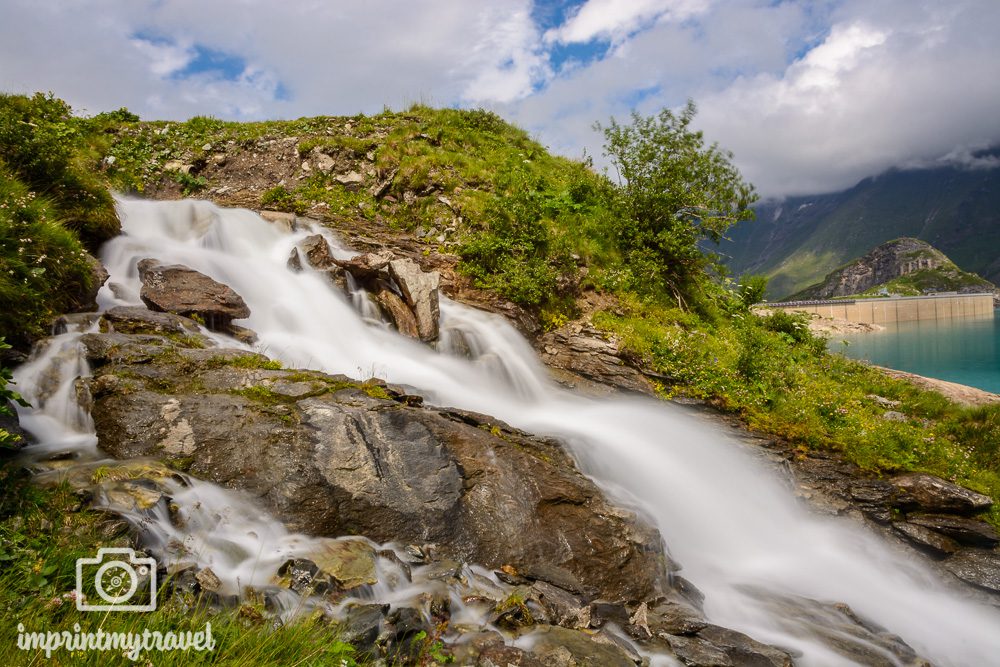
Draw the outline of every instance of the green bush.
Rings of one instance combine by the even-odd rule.
[[[94,279],[89,267],[85,252],[74,233],[61,224],[62,217],[50,202],[34,193],[12,175],[0,160],[0,336],[20,347],[25,347],[33,339],[46,334],[51,320],[57,315],[79,305],[81,297],[90,291]]]
[[[102,242],[115,236],[120,230],[112,199],[96,171],[96,161],[81,130],[87,126],[71,116],[69,105],[53,96],[38,93],[31,97],[0,94],[0,157],[12,173],[33,191],[48,198],[57,209],[65,225],[76,232],[89,249],[95,250]]]
[[[733,155],[714,144],[706,146],[701,132],[689,128],[697,110],[692,101],[678,115],[665,108],[655,116],[645,117],[633,112],[630,124],[622,125],[612,119],[607,127],[595,125],[605,136],[604,152],[611,160],[619,176],[618,197],[622,215],[618,217],[617,240],[627,260],[637,259],[652,274],[645,284],[647,290],[670,292],[681,303],[694,296],[712,268],[714,260],[701,249],[704,241],[718,242],[730,225],[754,217],[750,207],[757,198],[753,186],[747,184],[731,161]]]

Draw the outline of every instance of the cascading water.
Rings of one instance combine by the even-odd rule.
[[[339,257],[351,256],[326,231],[310,228],[287,234],[249,211],[220,209],[206,202],[118,201],[125,234],[107,244],[102,257],[112,277],[98,299],[103,307],[140,304],[136,261],[150,256],[167,263],[182,263],[230,286],[246,300],[253,314],[243,323],[258,334],[256,349],[292,367],[304,367],[363,378],[375,376],[417,389],[428,401],[493,415],[525,430],[559,437],[569,444],[581,467],[619,500],[640,510],[658,526],[685,575],[706,594],[706,612],[714,622],[746,632],[757,639],[801,652],[800,663],[814,665],[852,664],[815,635],[815,623],[823,623],[823,611],[790,610],[781,599],[841,601],[901,637],[921,654],[942,665],[989,665],[1000,661],[1000,613],[949,589],[935,576],[851,522],[814,516],[802,509],[777,477],[724,433],[665,403],[627,398],[588,400],[555,388],[526,341],[502,319],[443,300],[441,352],[367,322],[317,271],[294,273],[285,267],[290,251],[309,234],[324,233]],[[300,541],[266,518],[241,509],[228,524],[243,535],[254,533],[242,553],[276,562]],[[31,428],[50,448],[65,447],[67,438],[93,450],[94,439],[80,415],[48,414],[45,407],[25,414]],[[233,494],[202,483],[193,492],[217,512],[241,501]],[[20,388],[36,385],[42,368],[40,359],[17,373]],[[67,369],[62,382],[68,386],[85,368]],[[50,343],[72,347],[73,333]]]

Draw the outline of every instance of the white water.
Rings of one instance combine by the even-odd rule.
[[[99,296],[102,307],[139,303],[136,261],[148,257],[185,264],[229,285],[246,300],[253,314],[241,323],[259,334],[257,349],[292,367],[306,367],[363,378],[375,376],[416,388],[431,402],[490,414],[529,431],[560,436],[569,443],[582,468],[619,499],[636,507],[657,524],[683,572],[706,596],[705,609],[711,621],[746,632],[757,639],[802,651],[801,665],[853,665],[824,646],[794,612],[776,610],[750,588],[849,604],[855,611],[897,634],[924,656],[941,665],[1000,665],[1000,613],[948,591],[935,576],[884,546],[878,538],[847,522],[809,515],[775,476],[722,432],[667,404],[636,399],[587,400],[553,387],[528,344],[504,320],[444,300],[442,307],[442,353],[365,321],[323,276],[310,271],[296,274],[284,268],[291,249],[314,229],[286,234],[247,211],[219,209],[205,202],[159,203],[125,200],[118,202],[125,234],[107,244],[101,257],[113,277]],[[77,417],[48,416],[54,438],[86,437]],[[258,535],[242,548],[244,556],[282,544],[283,528],[271,527],[275,534]],[[220,490],[212,505],[235,503],[233,494]],[[446,353],[463,347],[471,350],[473,361]],[[241,510],[236,523],[254,520]],[[19,377],[31,382],[30,371],[22,369]]]

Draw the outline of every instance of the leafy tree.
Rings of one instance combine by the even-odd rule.
[[[618,172],[618,194],[623,215],[618,224],[618,242],[640,284],[668,289],[681,305],[704,280],[706,270],[719,266],[716,260],[702,252],[700,244],[704,241],[718,242],[731,225],[754,217],[750,207],[757,198],[753,186],[745,182],[732,161],[732,153],[719,148],[717,144],[706,145],[702,133],[690,127],[697,110],[690,100],[679,114],[667,109],[647,118],[633,111],[631,124],[620,124],[612,118],[608,126],[596,125],[605,137],[604,151]]]

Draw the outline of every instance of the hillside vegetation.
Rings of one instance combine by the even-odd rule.
[[[975,273],[996,284],[1000,279],[1000,168],[969,170],[951,166],[929,169],[895,170],[863,181],[847,191],[822,195],[790,197],[782,201],[769,201],[756,206],[757,222],[732,228],[721,248],[733,273],[757,272],[770,276],[769,296],[778,300],[821,281],[825,275],[888,240],[909,236],[928,242],[951,258],[963,271]]]
[[[524,132],[485,110],[437,110],[417,105],[405,111],[353,117],[322,117],[279,122],[232,123],[201,117],[184,122],[140,122],[125,111],[69,122],[83,139],[73,154],[103,181],[120,190],[161,197],[208,196],[222,203],[295,211],[339,227],[386,228],[405,232],[422,246],[425,256],[456,258],[458,269],[472,284],[534,311],[545,329],[558,328],[574,318],[585,318],[620,342],[631,362],[656,377],[663,397],[684,395],[704,400],[743,419],[750,427],[808,449],[830,449],[874,473],[924,469],[1000,498],[1000,408],[962,409],[946,400],[826,351],[826,342],[810,333],[803,319],[780,312],[762,318],[751,311],[765,287],[761,279],[729,280],[713,257],[696,249],[723,235],[730,224],[746,218],[754,193],[733,168],[727,154],[688,129],[694,108],[605,127],[609,154],[618,167],[636,170],[630,185],[594,173],[587,164],[551,155]],[[879,398],[899,401],[903,420],[886,419]],[[67,223],[55,227],[77,244],[77,232]],[[49,293],[48,309],[55,310],[60,296]]]

